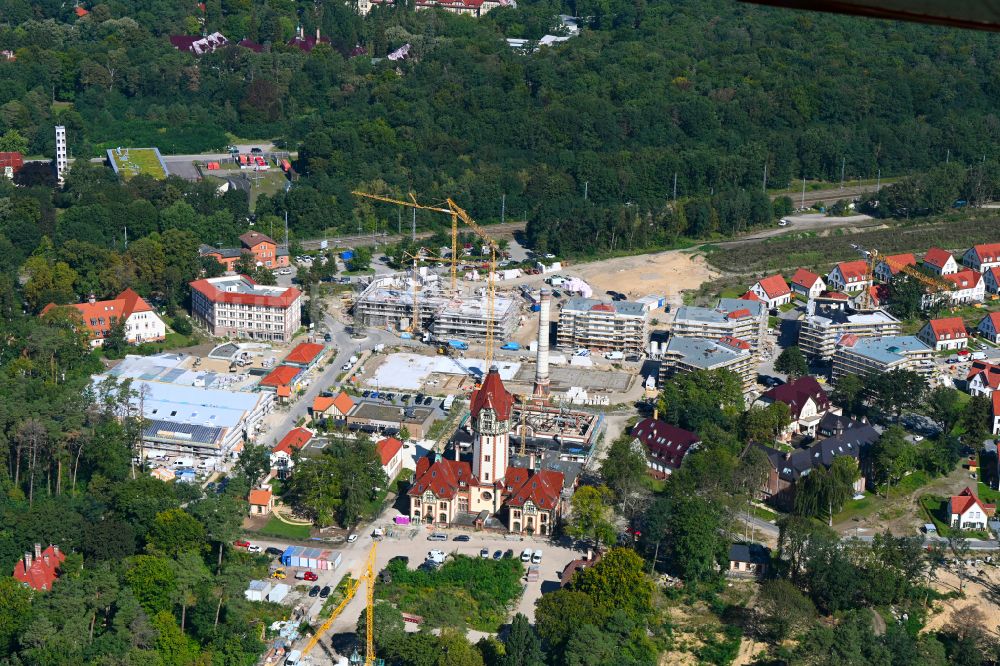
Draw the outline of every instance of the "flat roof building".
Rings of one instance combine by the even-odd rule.
[[[564,348],[576,348],[581,347],[597,351],[614,351],[643,353],[647,335],[648,311],[642,303],[619,301],[610,302],[577,297],[567,300],[560,312],[557,334],[557,346]]]
[[[717,340],[671,336],[661,353],[660,384],[679,372],[689,372],[697,370],[713,370],[726,369],[739,376],[744,393],[749,392],[755,383],[756,375],[754,357],[748,342],[731,338],[721,338]]]
[[[671,330],[674,336],[715,340],[728,336],[749,342],[754,350],[758,348],[767,331],[768,312],[767,305],[758,300],[723,298],[714,308],[695,306],[683,306],[677,310]]]
[[[898,369],[916,372],[926,377],[930,375],[934,367],[934,349],[914,336],[889,336],[878,338],[858,338],[851,334],[845,336],[838,342],[833,358],[833,378],[835,382],[847,374],[865,376],[874,373],[882,373]]]
[[[191,283],[192,315],[196,321],[207,328],[209,333],[216,336],[287,342],[291,340],[301,325],[302,293],[296,288],[259,285],[247,276],[238,275],[197,280]]]
[[[860,338],[893,336],[900,334],[900,321],[884,310],[854,311],[847,302],[836,302],[820,305],[810,300],[806,316],[800,325],[798,345],[806,356],[827,361],[833,357],[837,343],[845,334],[852,334]]]

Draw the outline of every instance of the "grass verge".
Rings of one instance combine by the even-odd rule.
[[[310,526],[304,525],[294,525],[283,522],[273,515],[266,524],[258,531],[262,535],[271,536],[296,540],[308,540],[311,535],[311,530]]]

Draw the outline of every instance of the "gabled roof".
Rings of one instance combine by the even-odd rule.
[[[774,387],[760,396],[773,402],[783,402],[789,406],[791,416],[795,421],[800,417],[801,411],[810,398],[815,402],[819,411],[826,411],[830,405],[829,397],[814,377],[807,375],[796,379],[791,382]]]
[[[514,467],[508,467],[503,480],[507,492],[511,493],[506,502],[509,506],[522,507],[529,501],[538,507],[547,510],[555,509],[559,501],[564,481],[564,476],[562,472],[547,469],[532,471],[524,468]]]
[[[948,260],[953,259],[952,255],[947,251],[937,247],[931,247],[926,253],[922,262],[938,268],[942,268],[947,264]]]
[[[851,278],[862,279],[866,278],[868,266],[866,262],[862,260],[854,260],[856,261],[838,262],[834,268],[838,269],[846,281]]]
[[[753,292],[749,290],[739,297],[742,300],[749,300],[758,302],[762,302],[762,299],[758,295]]]
[[[382,466],[388,465],[395,456],[402,450],[403,442],[396,438],[390,437],[380,440],[376,445],[377,451],[380,457]]]
[[[1000,243],[992,243],[990,244],[980,244],[973,247],[974,252],[981,262],[986,261],[990,262],[1000,260]]]
[[[121,318],[126,320],[133,314],[139,312],[152,312],[153,308],[137,293],[128,287],[113,299],[60,306],[50,303],[41,312],[42,316],[55,307],[72,307],[80,313],[84,324],[94,338],[101,339],[105,337],[107,331],[111,329],[112,320]]]
[[[982,379],[984,384],[995,390],[1000,388],[1000,365],[996,365],[983,361],[974,361],[966,378],[967,382],[971,382],[977,375],[982,375]]]
[[[879,438],[879,433],[871,425],[865,424],[846,431],[841,435],[821,440],[807,449],[798,449],[792,452],[785,452],[761,445],[757,445],[767,456],[771,464],[778,473],[779,478],[793,483],[814,468],[820,465],[828,468],[836,457],[846,455],[858,460],[862,449],[871,445]]]
[[[791,279],[791,283],[802,287],[808,290],[818,281],[821,279],[820,276],[800,267],[795,273]]]
[[[289,455],[294,451],[302,448],[313,438],[313,433],[304,427],[296,427],[287,433],[272,450],[272,453],[285,453]]]
[[[977,328],[982,325],[983,321],[988,319],[991,323],[995,332],[1000,332],[1000,312],[993,312],[984,316],[977,325]]]
[[[718,342],[721,344],[737,350],[749,350],[753,346],[748,342],[732,336],[727,335],[719,338]]]
[[[429,489],[439,499],[452,499],[461,488],[478,485],[478,480],[473,475],[469,462],[457,461],[441,457],[433,458],[429,456],[418,460],[414,481],[407,493],[412,496],[420,496]]]
[[[254,489],[250,491],[248,500],[250,505],[262,506],[266,506],[270,504],[272,497],[272,491],[268,489]]]
[[[898,274],[903,266],[917,266],[916,256],[912,253],[903,253],[905,254],[887,255],[882,257],[881,263],[885,263],[892,275]]]
[[[279,365],[260,381],[260,385],[277,387],[282,386],[286,386],[292,383],[303,370],[297,367],[286,365]]]
[[[781,274],[777,274],[760,279],[757,283],[767,295],[769,299],[773,299],[790,294],[790,288]]]
[[[312,363],[325,349],[324,345],[304,342],[299,344],[291,350],[284,360],[286,363],[305,364]]]
[[[1000,285],[1000,267],[992,267],[985,272],[992,276],[994,284]]]
[[[991,397],[992,403],[992,416],[995,418],[1000,415],[1000,391],[993,392]]]
[[[966,289],[975,288],[982,279],[982,274],[972,269],[967,268],[954,273],[941,276],[947,280],[954,283],[957,289]]]
[[[646,418],[638,422],[631,431],[631,435],[644,445],[652,458],[664,464],[672,469],[678,469],[690,448],[700,443],[700,438],[694,433],[656,419]]]
[[[754,543],[738,543],[730,545],[729,554],[729,562],[744,562],[760,564],[766,564],[770,562],[771,556],[771,552],[769,548],[760,544]]]
[[[728,313],[727,318],[732,319],[738,319],[751,316],[749,309],[745,308],[741,308]]]
[[[89,14],[88,10],[77,5],[74,9],[76,16],[81,18]]]
[[[265,234],[254,231],[249,231],[239,236],[239,239],[244,246],[248,248],[251,248],[263,242],[275,245],[278,245],[275,241]]]
[[[14,566],[13,577],[28,587],[38,591],[51,589],[54,582],[57,578],[59,565],[65,561],[65,555],[57,546],[51,545],[42,552],[37,544],[34,556],[27,554]]]
[[[278,293],[280,288],[270,287],[259,287],[251,278],[242,275],[235,278],[226,277],[194,280],[189,286],[203,295],[213,303],[223,302],[233,304],[287,308],[302,294],[299,290],[293,287],[286,288]],[[227,290],[219,289],[214,283],[222,284]]]
[[[987,515],[991,515],[995,512],[996,504],[984,504],[968,486],[964,490],[950,498],[950,505],[952,514],[963,515],[973,506],[977,506]]]
[[[933,334],[935,341],[943,339],[945,335],[951,335],[950,339],[966,337],[966,328],[963,320],[959,317],[948,317],[950,318],[933,319],[928,322],[927,326],[929,326]]]
[[[472,394],[470,402],[470,414],[475,419],[483,408],[492,409],[496,414],[497,420],[502,421],[509,420],[514,402],[513,395],[506,390],[495,365],[489,371],[480,388]]]

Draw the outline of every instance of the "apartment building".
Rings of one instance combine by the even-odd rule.
[[[112,327],[118,320],[125,320],[125,339],[131,344],[164,340],[166,333],[165,324],[148,303],[131,288],[127,288],[113,299],[98,301],[92,295],[86,303],[58,306],[50,303],[41,311],[42,316],[57,307],[73,308],[78,312],[84,325],[90,334],[91,346],[101,346],[109,334]]]
[[[722,298],[715,308],[692,306],[683,306],[677,310],[671,331],[674,336],[715,340],[724,337],[736,338],[750,343],[753,349],[757,349],[767,333],[768,312],[766,303],[751,300]]]
[[[679,372],[691,372],[697,370],[713,370],[726,369],[739,375],[744,393],[749,392],[754,386],[756,379],[755,357],[748,342],[730,337],[725,337],[715,340],[682,337],[674,335],[669,339],[661,353],[661,360],[659,376],[660,384]]]
[[[302,293],[296,288],[259,285],[246,276],[238,275],[198,280],[190,283],[192,294],[192,315],[197,322],[206,328],[214,336],[286,342],[290,341],[301,325]]]
[[[894,370],[907,370],[929,377],[934,367],[934,349],[914,336],[890,336],[879,338],[859,338],[853,335],[846,335],[838,342],[833,358],[833,378],[835,382],[847,374],[862,376]]]
[[[845,335],[852,334],[859,338],[880,337],[897,335],[901,332],[900,321],[884,310],[856,311],[847,302],[832,302],[820,304],[810,300],[806,316],[801,323],[799,334],[798,345],[803,353],[809,357],[828,361],[833,357],[837,342]]]
[[[557,345],[568,349],[581,347],[597,351],[643,352],[647,335],[648,313],[642,303],[623,301],[610,302],[578,297],[569,299],[560,312],[557,334]]]

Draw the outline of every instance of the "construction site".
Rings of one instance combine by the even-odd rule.
[[[515,332],[519,321],[519,308],[514,299],[499,295],[495,297],[491,309],[485,290],[481,288],[463,293],[461,288],[453,290],[444,288],[438,275],[423,268],[410,274],[399,274],[375,279],[355,300],[353,313],[356,322],[367,327],[375,327],[398,331],[418,330],[429,334],[432,338],[442,341],[455,338],[481,341],[487,338],[488,327],[492,324],[494,339],[506,340]]]

